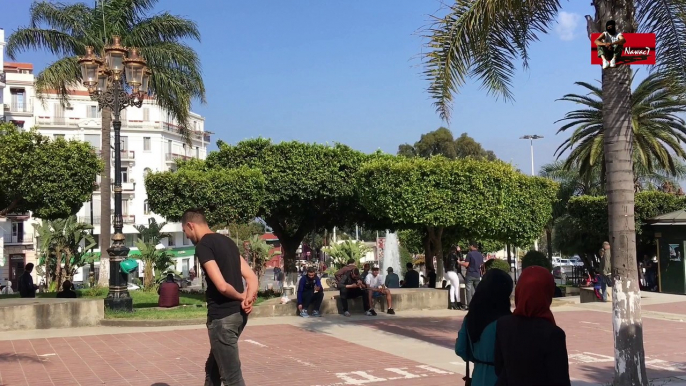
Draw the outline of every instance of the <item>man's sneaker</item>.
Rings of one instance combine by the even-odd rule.
[[[387,311],[387,314],[394,315],[395,315],[395,312],[393,308],[389,308]]]
[[[373,308],[369,310],[373,316],[377,316],[377,314]]]
[[[300,312],[300,316],[304,318],[308,318],[309,316],[306,310],[304,310]]]
[[[347,311],[345,311],[344,314],[345,317],[349,317],[352,315]]]
[[[372,312],[373,311],[369,310],[365,312],[365,315],[368,316],[373,316]]]
[[[610,62],[610,66],[611,68],[615,68],[616,66],[616,60],[614,57]]]
[[[315,310],[312,315],[314,317],[321,317],[321,313],[320,315],[319,311]]]
[[[610,64],[608,60],[603,57],[602,60],[602,64],[603,62],[602,67],[603,69],[607,69],[608,68]]]

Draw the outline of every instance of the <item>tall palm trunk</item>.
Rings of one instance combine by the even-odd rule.
[[[614,384],[618,386],[648,386],[648,380],[646,375],[641,312],[640,291],[637,278],[635,217],[634,219],[634,186],[632,154],[633,133],[631,125],[631,70],[629,66],[621,66],[617,68],[604,70],[602,76],[604,141],[610,241],[612,274],[614,281],[612,296],[613,306],[613,323],[615,354],[615,375]],[[606,21],[611,19],[615,20],[618,30],[627,33],[636,32],[634,16],[635,10],[633,0],[595,0],[596,15],[600,25],[604,26]]]
[[[102,109],[102,124],[101,153],[104,166],[101,176],[101,181],[100,190],[101,194],[100,227],[100,235],[99,240],[100,250],[99,285],[106,286],[109,284],[109,257],[107,253],[107,249],[110,245],[111,233],[111,137],[112,112],[109,108]]]

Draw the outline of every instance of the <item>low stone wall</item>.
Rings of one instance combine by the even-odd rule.
[[[406,310],[441,309],[446,309],[448,305],[448,291],[439,289],[418,288],[416,289],[393,289],[391,290],[394,309],[398,312]],[[288,304],[280,304],[280,299],[271,299],[253,308],[250,318],[259,317],[294,316],[298,315],[297,306],[297,300],[294,295]],[[339,292],[334,290],[324,291],[324,298],[320,311],[321,314],[337,314],[343,312],[339,298]],[[354,314],[364,313],[362,298],[348,299],[349,311]],[[382,309],[377,302],[376,311],[386,311],[385,298],[382,302]]]
[[[96,326],[104,319],[104,303],[102,299],[68,299],[46,298],[12,298],[0,300],[0,331],[24,330],[58,328]]]
[[[580,295],[580,303],[602,302],[602,300],[598,299],[592,287],[590,288],[584,287],[586,288],[581,288]],[[607,301],[610,302],[612,301],[612,288],[607,286]]]

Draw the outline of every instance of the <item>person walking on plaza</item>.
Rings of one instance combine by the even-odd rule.
[[[445,266],[446,276],[450,283],[449,298],[449,309],[460,310],[465,308],[460,300],[460,283],[457,271],[459,266],[459,257],[457,252],[457,248],[453,246],[451,251],[447,257]]]
[[[394,271],[392,267],[388,267],[387,270],[387,274],[385,278],[385,283],[384,283],[387,288],[400,288],[400,281],[398,275],[394,273]]]
[[[307,269],[307,274],[300,279],[298,287],[297,298],[298,309],[301,317],[309,317],[308,310],[309,306],[312,304],[314,309],[313,310],[312,316],[316,317],[320,317],[320,307],[324,297],[323,288],[319,277],[317,276],[314,268],[311,267]]]
[[[552,274],[545,268],[538,266],[531,266],[522,271],[515,290],[515,310],[512,315],[502,317],[497,321],[495,348],[495,372],[498,377],[498,385],[557,386],[571,386],[565,332],[556,323],[550,308],[556,286]]]
[[[496,385],[497,379],[494,365],[496,332],[497,320],[504,316],[511,315],[510,306],[510,298],[513,287],[513,281],[509,274],[499,269],[492,269],[485,274],[474,295],[468,312],[463,321],[455,346],[455,353],[465,361],[474,363],[474,370],[472,374],[472,381],[474,385],[491,386]]]
[[[601,273],[602,271],[601,280],[601,285],[602,301],[605,302],[607,301],[607,288],[609,284],[611,287],[612,280],[611,276],[612,272],[611,268],[611,251],[609,242],[605,241],[603,244],[601,251]]]
[[[25,266],[23,274],[19,278],[18,285],[18,289],[21,298],[35,298],[35,295],[38,288],[34,283],[31,273],[32,273],[34,267],[34,263],[29,263]]]
[[[371,274],[367,275],[365,281],[366,289],[368,293],[368,303],[371,305],[366,314],[369,316],[375,316],[377,315],[374,309],[373,298],[385,296],[387,303],[387,314],[394,315],[395,313],[392,303],[392,297],[390,289],[386,288],[384,284],[383,278],[379,273],[379,267],[375,266],[372,270]]]
[[[201,209],[190,209],[184,212],[181,221],[183,231],[196,247],[196,255],[205,274],[207,286],[206,295],[208,313],[207,324],[210,346],[210,352],[205,365],[205,386],[246,386],[242,375],[238,344],[239,338],[246,324],[258,291],[259,285],[257,277],[248,264],[241,256],[238,247],[234,241],[223,235],[212,232]]]
[[[362,297],[363,303],[363,311],[367,311],[369,308],[369,304],[367,295],[365,291],[365,285],[361,280],[360,272],[358,268],[353,268],[344,275],[339,282],[339,293],[342,306],[344,312],[344,316],[348,317],[351,316],[348,309],[348,299],[354,299],[352,298]]]
[[[470,302],[481,279],[481,271],[484,260],[483,261],[483,256],[478,249],[476,242],[470,242],[470,250],[467,254],[465,261],[458,263],[466,268],[466,305],[465,309],[468,309]]]

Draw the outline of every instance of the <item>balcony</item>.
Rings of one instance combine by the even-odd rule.
[[[133,151],[125,150],[121,150],[120,155],[121,153],[121,160],[124,161],[131,161],[135,160],[135,152]],[[112,150],[111,155],[112,159],[114,160],[116,153]]]
[[[5,105],[4,109],[10,113],[21,114],[31,114],[33,111],[33,107],[32,103],[28,102],[19,102],[15,101]]]
[[[6,233],[3,240],[5,245],[26,245],[33,244],[33,235],[14,235],[10,233]]]
[[[135,215],[123,215],[123,220],[124,224],[135,224]],[[87,216],[80,216],[76,219],[81,223],[90,224],[91,222],[90,216],[89,215]],[[101,222],[101,216],[93,216],[93,225],[95,226],[100,224]],[[114,221],[114,216],[112,216],[110,220],[112,225]]]
[[[122,191],[127,192],[131,192],[135,191],[135,182],[131,181],[129,182],[122,182]]]
[[[172,153],[167,153],[166,152],[165,157],[166,162],[170,162],[168,163],[174,162],[177,160],[188,160],[194,158],[190,156],[189,156]]]
[[[78,127],[79,122],[85,118],[72,117],[66,118],[68,117],[56,117],[42,116],[38,116],[36,120],[36,124],[43,126],[50,126],[73,127]]]
[[[25,220],[30,218],[30,214],[27,210],[27,212],[15,212],[7,213],[6,216],[8,219],[19,220]]]

